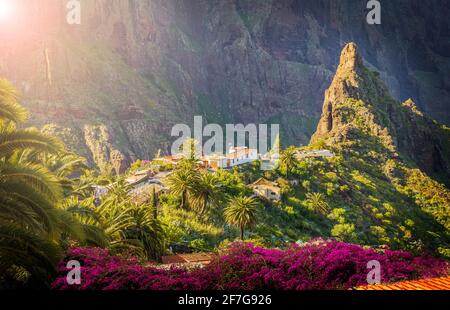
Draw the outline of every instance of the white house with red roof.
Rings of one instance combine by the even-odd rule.
[[[258,160],[258,151],[255,149],[251,149],[247,147],[243,146],[244,147],[231,147],[229,153],[224,155],[218,154],[207,155],[203,156],[201,160],[206,167],[210,168],[215,170],[220,168],[227,169],[244,164],[250,163],[254,161]]]

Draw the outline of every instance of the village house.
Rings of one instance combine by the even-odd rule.
[[[259,179],[248,186],[253,190],[254,194],[265,198],[272,201],[277,201],[281,199],[281,189],[276,182],[272,182],[264,178]]]
[[[164,179],[172,173],[172,171],[155,172],[151,169],[143,169],[133,173],[125,179],[125,183],[131,188],[129,192],[135,202],[140,202],[138,201],[146,202],[150,196],[149,196],[153,191],[153,187],[157,193],[166,193],[169,189],[163,184]],[[101,197],[107,194],[109,190],[118,182],[103,186],[94,185],[94,198],[98,201],[100,201]]]
[[[334,157],[335,155],[331,151],[327,150],[316,150],[314,151],[300,151],[296,152],[295,157],[299,160],[306,158],[317,157]]]
[[[204,168],[215,170],[220,169],[228,169],[232,167],[250,163],[259,159],[258,151],[255,149],[251,149],[242,145],[241,147],[231,147],[228,153],[224,155],[222,154],[216,154],[202,155],[198,160],[198,164]],[[176,166],[184,157],[182,153],[178,154],[163,156],[156,158],[155,161],[159,161]]]
[[[139,182],[132,183],[132,188],[129,193],[132,199],[136,203],[144,203],[149,201],[153,193],[158,194],[164,194],[168,192],[169,188],[164,184],[167,177],[173,172],[171,171],[164,171],[162,172],[143,173],[138,172],[134,174],[131,178],[140,176],[144,175],[146,176],[143,180],[141,177]]]
[[[258,159],[258,153],[256,149],[250,149],[247,147],[231,147],[229,153],[225,155],[215,154],[210,155],[202,156],[201,160],[204,166],[211,169],[216,170],[220,168],[224,169],[228,169],[236,166],[245,164],[250,163]]]
[[[214,170],[220,169],[228,169],[237,166],[253,162],[259,159],[259,155],[256,149],[251,149],[242,145],[242,147],[231,147],[229,153],[225,155],[215,154],[202,156],[198,162],[203,168]],[[155,190],[166,192],[167,188],[162,181],[174,172],[170,170],[169,171],[155,172],[154,167],[139,170],[128,176],[124,181],[132,188],[130,191],[137,200],[143,200],[147,199],[143,193],[151,187],[159,187]],[[175,166],[177,164],[184,158],[184,154],[176,154],[174,155],[158,157],[155,161],[161,161]],[[94,197],[99,200],[103,195],[107,194],[109,190],[114,184],[111,184],[107,186],[94,186],[95,192]],[[142,197],[138,199],[138,195],[142,195]],[[147,164],[152,162],[150,160]]]

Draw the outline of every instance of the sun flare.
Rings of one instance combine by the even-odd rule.
[[[13,14],[13,8],[12,1],[8,0],[0,0],[0,21],[5,20],[7,20],[11,18]]]

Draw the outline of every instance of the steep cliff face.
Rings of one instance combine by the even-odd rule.
[[[365,151],[377,151],[384,149],[385,160],[392,158],[414,161],[421,169],[431,175],[440,176],[447,182],[450,178],[450,129],[435,122],[421,112],[413,101],[409,99],[402,104],[391,97],[389,92],[377,73],[366,68],[355,44],[350,42],[344,48],[340,57],[340,63],[330,87],[326,90],[322,114],[316,132],[311,139],[312,144],[322,142],[332,145],[349,146],[354,150]]]
[[[377,69],[397,99],[404,100],[411,97],[424,112],[444,122],[450,122],[450,82],[446,74],[450,68],[449,21],[450,5],[445,1],[391,1],[382,3],[382,24],[378,26],[367,25],[365,1],[349,0],[342,1],[322,0],[313,1],[275,0],[254,1],[246,0],[223,1],[217,0],[81,0],[82,24],[70,26],[65,21],[65,0],[17,0],[22,16],[20,22],[0,29],[0,75],[12,80],[20,89],[24,100],[33,113],[33,122],[38,125],[52,123],[84,133],[86,126],[104,126],[109,135],[115,137],[110,146],[129,160],[151,157],[159,147],[166,152],[170,144],[170,129],[175,122],[191,123],[193,115],[203,115],[210,122],[281,123],[284,144],[305,144],[313,132],[319,117],[323,91],[330,82],[338,60],[336,56],[346,41],[356,41],[369,65]],[[81,146],[92,162],[98,163],[97,148],[85,140]]]

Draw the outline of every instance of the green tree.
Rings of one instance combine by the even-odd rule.
[[[216,175],[208,172],[200,174],[198,180],[193,189],[191,197],[191,203],[192,207],[196,210],[202,215],[207,211],[212,208],[217,207],[222,198],[221,187],[221,183]]]
[[[137,160],[133,162],[130,166],[129,170],[131,171],[135,171],[139,169],[140,167],[141,169],[142,164],[142,160],[138,159]]]
[[[131,217],[130,225],[124,230],[124,234],[127,240],[135,240],[142,250],[145,258],[160,261],[165,249],[164,238],[164,231],[159,221],[154,216],[152,207],[144,204],[139,206],[137,205],[127,207]]]
[[[233,225],[239,227],[240,231],[240,236],[241,240],[244,240],[244,232],[245,228],[250,227],[256,224],[257,218],[258,208],[258,204],[254,197],[246,197],[240,196],[232,199],[229,203],[228,207],[225,208],[224,213],[225,219],[228,224]]]
[[[180,198],[180,207],[185,210],[188,209],[189,203],[189,199],[190,195],[194,192],[196,184],[200,183],[199,182],[199,174],[198,169],[194,161],[188,159],[184,159],[179,163],[174,171],[168,178],[168,184],[170,188],[171,193]]]
[[[318,192],[313,192],[315,193],[307,193],[306,196],[306,203],[312,207],[315,210],[320,213],[326,216],[329,212],[329,206],[322,194]]]
[[[355,230],[355,226],[354,224],[344,223],[341,223],[337,224],[333,227],[331,232],[332,236],[337,238],[338,240],[346,242],[356,242],[357,236]]]
[[[283,202],[286,202],[290,192],[292,191],[292,187],[287,179],[279,178],[276,181],[276,182],[280,188],[281,198]]]
[[[284,173],[286,178],[288,178],[293,169],[298,163],[298,161],[296,157],[296,152],[294,147],[290,147],[281,152],[280,159],[280,168]]]

